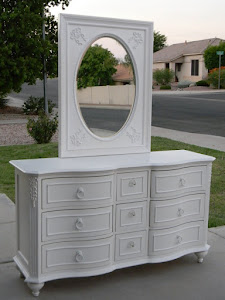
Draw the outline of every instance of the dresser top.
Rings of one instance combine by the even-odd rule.
[[[116,155],[110,156],[85,157],[73,158],[48,158],[38,159],[16,160],[9,161],[13,166],[24,173],[29,174],[36,174],[36,175],[57,173],[70,172],[84,172],[107,171],[126,168],[147,167],[157,167],[179,165],[200,162],[211,162],[216,158],[209,156],[184,150],[174,150],[172,151],[160,151],[143,154]]]

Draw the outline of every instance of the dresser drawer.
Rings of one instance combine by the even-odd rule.
[[[178,196],[187,193],[199,191],[204,191],[206,188],[206,166],[199,166],[197,167],[191,167],[183,168],[175,170],[161,171],[152,171],[151,176],[152,174],[151,181],[151,198],[165,198],[173,196]]]
[[[137,199],[145,198],[148,196],[147,189],[148,172],[147,171],[144,171],[140,172],[126,173],[118,174],[117,177],[117,200],[119,201]]]
[[[147,221],[147,201],[143,201],[141,202],[130,203],[122,204],[118,204],[116,207],[116,229],[117,231],[130,230],[138,230],[143,229],[146,227]]]
[[[113,194],[113,176],[101,176],[101,177],[67,178],[62,178],[46,179],[42,181],[42,196],[43,202],[42,204],[43,208],[65,207],[68,206],[86,207],[92,205],[98,205],[107,204],[112,202]]]
[[[103,239],[91,241],[67,242],[58,243],[54,243],[42,246],[42,272],[50,272],[64,270],[89,268],[111,264],[113,255],[112,244],[113,238],[106,238],[108,239]]]
[[[201,245],[204,241],[203,233],[203,221],[201,222],[193,222],[175,227],[168,229],[158,229],[149,231],[149,255],[160,255],[164,254],[175,253],[175,251],[179,251],[188,247],[192,247]]]
[[[136,258],[141,257],[146,255],[147,251],[146,231],[141,231],[137,232],[129,233],[124,234],[116,235],[116,251],[115,256],[116,260],[120,260],[132,258]]]
[[[187,222],[203,219],[204,215],[205,194],[198,194],[194,195],[185,196],[170,200],[156,201],[150,201],[150,227],[158,228],[163,227],[170,227],[178,225]]]
[[[77,237],[81,238],[86,237],[96,236],[104,234],[112,233],[112,206],[104,208],[79,210],[68,210],[48,212],[42,214],[42,240],[45,241],[57,239],[61,239]]]

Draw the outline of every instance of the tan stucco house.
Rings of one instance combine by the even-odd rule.
[[[210,39],[201,40],[197,41],[187,42],[172,45],[164,48],[154,53],[153,58],[153,70],[158,69],[171,68],[175,73],[175,81],[179,81],[188,80],[194,82],[201,80],[206,78],[208,74],[208,70],[205,68],[204,59],[203,55],[208,46],[213,46],[218,45],[222,40],[218,38],[214,38]]]

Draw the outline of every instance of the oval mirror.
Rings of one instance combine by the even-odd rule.
[[[82,59],[77,75],[77,92],[76,90],[77,99],[83,119],[90,131],[100,137],[109,137],[117,133],[122,128],[129,118],[131,113],[135,97],[135,81],[134,70],[131,58],[125,49],[116,39],[105,37],[97,40],[89,47]]]

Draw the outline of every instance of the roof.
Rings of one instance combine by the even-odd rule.
[[[116,66],[117,71],[112,77],[114,81],[132,81],[133,79],[133,72],[131,67],[129,66],[125,66],[124,64],[120,64]]]
[[[214,46],[219,45],[219,43],[224,40],[217,38],[211,38],[213,39],[208,39],[196,41],[180,43],[178,44],[174,44],[170,46],[168,46],[158,51],[153,54],[153,61],[154,63],[159,62],[169,62],[186,55],[203,54],[205,50],[206,50],[208,46]]]

